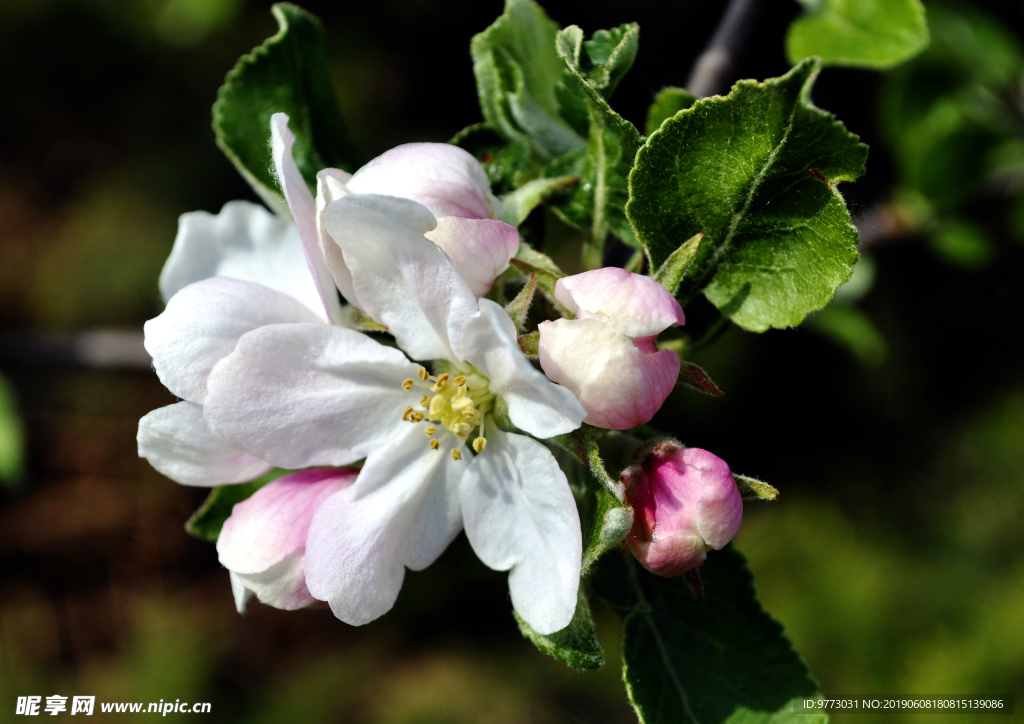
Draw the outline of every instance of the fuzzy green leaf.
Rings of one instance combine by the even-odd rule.
[[[328,166],[354,171],[363,160],[352,143],[339,111],[330,76],[322,28],[316,18],[294,5],[281,3],[273,6],[272,11],[279,25],[278,33],[241,58],[220,89],[213,111],[213,125],[218,145],[262,198],[275,209],[282,209],[283,201],[272,167],[269,143],[271,115],[281,111],[290,115],[289,127],[296,137],[293,153],[297,164],[307,183],[314,187],[316,172]]]
[[[666,579],[650,574],[625,557],[605,558],[594,581],[595,590],[624,613],[623,673],[629,696],[642,724],[785,724],[822,724],[828,720],[824,713],[804,714],[799,700],[817,695],[818,686],[784,634],[781,626],[766,613],[756,599],[753,582],[742,555],[730,547],[710,553],[700,572],[705,596],[697,601],[683,578]]]
[[[502,198],[502,208],[499,220],[517,227],[522,224],[533,209],[556,193],[578,185],[579,181],[578,177],[572,176],[564,177],[535,179],[526,183],[511,193]]]
[[[562,62],[555,52],[555,39],[559,28],[533,0],[506,0],[504,12],[492,25],[472,39],[471,50],[481,109],[487,123],[509,141],[518,141],[528,145],[542,158],[550,158],[570,152],[584,145],[585,141],[563,117],[558,96],[558,88],[564,74]]]
[[[557,159],[544,170],[543,175],[549,177],[572,175],[580,178],[580,184],[564,202],[551,204],[552,209],[568,224],[587,231],[583,252],[584,269],[593,269],[602,266],[605,240],[609,229],[629,245],[636,246],[635,235],[625,215],[625,204],[628,197],[628,175],[642,141],[634,126],[611,109],[600,88],[594,86],[584,74],[584,69],[595,67],[595,61],[588,54],[593,41],[583,42],[583,33],[577,26],[570,26],[558,34],[557,50],[567,69],[566,82],[586,104],[588,134],[586,147]],[[623,42],[637,35],[629,25],[608,32],[623,36]]]
[[[784,76],[764,82],[740,81],[728,96],[703,99],[665,122],[640,151],[630,179],[630,199],[626,210],[655,269],[661,266],[683,241],[703,231],[706,235],[683,279],[680,294],[686,299],[701,290],[721,312],[750,331],[797,326],[809,312],[824,306],[850,274],[857,257],[858,236],[836,184],[862,175],[868,148],[831,115],[812,105],[809,95],[821,63],[810,58]]]
[[[726,394],[719,388],[705,371],[699,366],[687,360],[680,360],[680,370],[677,381],[677,384],[713,397],[721,397]]]
[[[929,35],[924,6],[920,0],[799,0],[805,7],[805,13],[791,24],[786,39],[786,48],[789,61],[794,64],[810,56],[820,56],[824,65],[851,66],[881,70],[894,67],[918,54],[928,45]]]
[[[268,483],[287,474],[289,470],[275,469],[256,479],[245,483],[213,487],[202,505],[193,514],[185,524],[186,531],[195,537],[213,542],[217,540],[224,523],[230,516],[235,505],[251,497],[255,492]]]
[[[516,613],[515,617],[523,635],[542,651],[574,668],[581,669],[597,669],[605,664],[604,652],[596,636],[596,630],[586,595],[581,585],[573,619],[567,627],[555,633],[546,635],[538,634]]]
[[[779,490],[769,484],[752,477],[740,475],[734,473],[733,476],[741,495],[744,500],[776,500],[780,495]]]
[[[532,273],[523,288],[512,301],[505,306],[505,310],[516,326],[517,330],[521,333],[525,331],[526,322],[533,300],[537,287],[537,277],[536,273]]]
[[[704,233],[700,232],[679,246],[653,274],[652,278],[674,295],[678,289],[687,269],[696,257],[700,244],[704,237]]]
[[[697,97],[685,89],[674,87],[667,87],[660,90],[648,111],[645,127],[645,132],[648,137],[661,126],[663,122],[677,113],[690,107],[696,102]]]

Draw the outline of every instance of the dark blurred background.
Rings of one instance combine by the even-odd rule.
[[[0,0],[0,397],[0,418],[12,403],[21,423],[0,422],[0,721],[12,720],[17,695],[95,695],[105,701],[210,700],[217,722],[633,722],[616,662],[619,630],[614,614],[598,605],[599,629],[611,663],[598,672],[576,673],[541,654],[520,636],[511,615],[504,577],[478,563],[462,537],[426,572],[410,574],[394,611],[368,627],[348,628],[324,609],[286,613],[256,604],[239,617],[213,546],[187,537],[182,526],[205,492],[172,484],[135,456],[137,418],[172,399],[149,370],[69,364],[40,342],[98,328],[136,331],[162,308],[155,281],[174,238],[178,214],[254,196],[214,144],[209,110],[225,74],[239,57],[277,30],[266,1],[242,0]],[[740,472],[767,480],[783,491],[778,503],[749,504],[737,546],[749,557],[765,607],[784,624],[830,697],[1015,696],[1024,708],[1024,282],[1024,250],[1015,220],[1024,118],[1012,105],[1021,86],[1012,75],[1004,135],[977,153],[1001,155],[994,176],[952,200],[930,193],[907,143],[906,97],[927,84],[907,68],[886,73],[826,68],[813,97],[871,145],[867,176],[841,189],[866,232],[859,288],[799,329],[754,335],[732,330],[697,360],[728,394],[720,400],[677,391],[654,422],[689,444],[713,450]],[[375,3],[303,2],[324,21],[337,92],[353,136],[368,157],[408,141],[444,141],[480,117],[468,49],[470,38],[501,14],[501,1],[384,0]],[[640,128],[653,95],[664,85],[682,85],[726,4],[704,0],[552,1],[543,3],[554,20],[591,31],[637,20],[641,27],[640,54],[612,104]],[[785,73],[784,32],[800,7],[792,0],[762,0],[754,31],[734,76],[761,78]],[[1024,18],[1020,3],[990,2],[957,7],[946,20],[984,9],[1016,49]],[[20,428],[28,452],[23,464],[5,464]],[[912,717],[857,715],[852,721],[901,721]],[[925,61],[913,67],[935,80]]]

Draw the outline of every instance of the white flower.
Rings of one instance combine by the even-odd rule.
[[[575,610],[582,551],[579,517],[567,480],[547,448],[528,436],[500,431],[493,416],[499,404],[515,426],[541,439],[578,428],[585,412],[569,391],[545,379],[519,350],[514,324],[498,305],[478,298],[516,250],[506,226],[490,219],[436,218],[427,207],[413,200],[360,192],[380,170],[372,164],[349,179],[339,171],[321,172],[318,201],[309,193],[291,157],[285,116],[272,121],[275,163],[325,314],[317,314],[295,298],[252,280],[212,278],[185,287],[172,298],[165,313],[147,325],[147,343],[162,381],[186,401],[165,409],[188,412],[193,437],[202,439],[187,449],[173,424],[155,425],[158,410],[140,422],[140,453],[180,482],[208,485],[247,479],[255,469],[339,466],[366,458],[356,483],[327,497],[312,517],[304,554],[305,579],[311,596],[328,601],[340,619],[356,625],[371,621],[392,608],[407,568],[419,570],[433,562],[464,525],[474,550],[488,567],[508,571],[514,608],[536,631],[547,634],[567,626]],[[438,212],[493,213],[495,201],[478,173],[441,178],[433,193],[407,192],[432,203]],[[334,323],[333,281],[348,300],[393,333],[401,351]],[[440,360],[451,371],[433,376],[413,360]],[[260,584],[293,591],[294,568],[288,568],[291,579]]]

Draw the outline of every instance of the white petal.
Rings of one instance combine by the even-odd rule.
[[[504,398],[508,405],[510,419],[518,427],[538,437],[545,438],[567,433],[579,427],[586,413],[584,409],[570,391],[553,383],[532,366],[518,345],[515,325],[501,307],[490,300],[482,299],[479,303],[480,311],[466,322],[463,333],[464,358],[484,373],[490,380],[490,390]]]
[[[271,148],[275,171],[280,185],[292,213],[305,254],[307,263],[328,318],[333,323],[340,323],[342,316],[340,304],[333,279],[325,264],[320,248],[317,230],[315,201],[294,160],[292,153],[295,137],[288,127],[288,115],[276,112],[271,118]]]
[[[459,480],[467,468],[466,461],[453,461],[447,450],[430,450],[422,425],[410,425],[387,444],[369,456],[354,486],[330,497],[315,514],[307,540],[306,571],[308,589],[315,598],[328,601],[336,616],[350,625],[361,625],[380,617],[392,607],[400,590],[406,568],[418,570],[426,567],[437,558],[460,531]]]
[[[329,235],[325,225],[324,213],[331,202],[348,194],[345,183],[352,175],[337,169],[324,169],[317,174],[316,221],[319,245],[326,265],[340,291],[347,301],[355,307],[360,308],[353,284],[351,272],[348,268],[340,248]]]
[[[492,195],[486,173],[478,161],[465,150],[447,143],[410,143],[393,148],[359,169],[348,184],[350,190],[355,193],[382,194],[407,198],[421,203],[438,216],[453,216],[469,218],[495,218],[500,212],[500,201]]]
[[[460,358],[461,331],[466,318],[477,310],[475,296],[445,253],[423,235],[437,225],[433,216],[423,205],[402,198],[364,194],[350,194],[331,203],[324,214],[329,234],[341,249],[352,276],[355,293],[364,312],[388,327],[402,349],[415,359]]]
[[[193,402],[203,403],[206,397],[207,379],[214,365],[233,350],[240,336],[261,326],[278,323],[318,323],[320,318],[295,298],[259,284],[222,277],[215,277],[189,285],[172,297],[163,313],[145,323],[145,348],[152,358],[157,375],[166,387],[177,396]]]
[[[203,211],[181,215],[173,249],[161,273],[159,287],[164,300],[169,300],[181,289],[195,282],[212,277],[228,277],[258,283],[294,297],[323,318],[323,305],[309,271],[296,227],[290,220],[273,215],[261,206],[244,201],[227,202],[217,216]]]
[[[660,408],[675,386],[680,364],[678,354],[669,350],[646,352],[639,350],[634,341],[604,322],[592,318],[572,320],[562,319],[539,325],[540,338],[539,347],[540,363],[548,377],[571,391],[580,401],[587,414],[585,421],[598,427],[613,429],[626,429],[648,422]]]
[[[296,610],[312,604],[315,600],[309,593],[304,580],[304,552],[299,549],[275,565],[263,571],[249,574],[230,572],[237,610],[243,614],[248,599],[254,594],[263,603],[285,610]],[[236,587],[242,587],[241,595]]]
[[[366,456],[403,423],[400,417],[406,406],[418,403],[419,394],[401,390],[402,380],[415,377],[418,367],[409,362],[399,350],[383,345],[353,330],[322,324],[268,325],[242,336],[234,352],[219,362],[210,375],[205,415],[210,428],[226,440],[283,468],[294,469],[324,465],[342,466]]]
[[[257,478],[272,469],[271,465],[231,446],[213,435],[204,423],[202,406],[189,402],[180,402],[152,411],[140,420],[137,438],[139,456],[147,459],[154,468],[166,476],[182,484],[196,486],[210,486],[244,482]]]
[[[559,279],[555,288],[555,298],[581,319],[595,318],[608,323],[619,332],[631,338],[653,337],[670,326],[682,325],[685,321],[683,310],[673,294],[648,276],[632,273],[616,267],[606,267]]]
[[[426,233],[427,237],[447,253],[458,272],[463,276],[476,296],[481,297],[489,291],[496,277],[508,267],[509,260],[519,247],[519,233],[515,227],[500,221],[488,219],[469,219],[449,216],[437,218],[437,228]]]
[[[244,614],[248,602],[254,595],[252,591],[246,587],[245,583],[238,575],[233,572],[229,571],[229,578],[233,596],[238,614]]]
[[[495,429],[488,433],[488,445],[485,451],[475,457],[463,478],[460,487],[465,529],[473,549],[484,563],[494,570],[510,570],[509,586],[515,611],[538,633],[547,634],[560,630],[569,624],[575,611],[581,569],[582,539],[578,512],[566,478],[551,453],[540,443],[520,435],[502,433]]]

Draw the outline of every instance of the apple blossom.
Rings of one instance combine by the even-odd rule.
[[[307,535],[312,518],[326,498],[351,484],[358,473],[352,469],[319,468],[300,471],[281,477],[262,487],[250,497],[234,506],[231,516],[225,521],[217,541],[217,550],[221,564],[229,570],[237,607],[240,613],[244,611],[247,599],[254,594],[261,602],[287,610],[300,608],[315,602],[306,587],[304,561]]]
[[[330,603],[338,618],[357,625],[378,618],[394,604],[407,567],[416,571],[430,564],[464,526],[476,554],[491,568],[508,571],[513,606],[539,633],[555,632],[569,623],[575,610],[582,551],[579,517],[566,479],[548,448],[527,436],[502,431],[493,419],[499,405],[513,425],[541,439],[569,432],[580,425],[585,412],[572,395],[533,368],[519,348],[515,326],[500,306],[478,298],[515,251],[507,225],[489,219],[435,216],[428,207],[410,199],[353,191],[365,182],[330,169],[320,173],[318,199],[310,193],[293,161],[286,115],[272,118],[272,146],[276,170],[327,319],[336,322],[330,300],[335,281],[346,299],[389,330],[400,349],[324,320],[281,292],[251,281],[213,277],[177,291],[164,314],[146,328],[159,376],[183,401],[204,434],[221,448],[192,446],[224,467],[223,459],[292,469],[344,465],[366,458],[356,482],[327,496],[311,518],[303,562],[309,594]],[[481,172],[443,177],[432,194],[426,181],[417,193],[441,211],[484,213],[493,198],[458,184],[459,179],[484,179]],[[251,566],[233,576],[236,593],[263,588],[267,600],[296,602],[292,578],[263,580],[268,570]],[[140,423],[140,451],[160,470],[174,469],[180,444],[153,435],[154,425]],[[429,158],[476,164],[469,156],[430,150]],[[214,481],[212,471],[192,484],[240,481],[244,473],[232,469],[231,479]],[[411,360],[434,360],[435,374]],[[402,147],[406,164],[415,148]],[[383,162],[364,175],[373,180]],[[280,559],[268,563],[292,572]]]
[[[584,421],[599,428],[626,429],[648,422],[662,405],[676,383],[681,362],[675,352],[656,349],[655,338],[663,329],[685,323],[683,310],[670,292],[650,278],[617,268],[608,267],[558,279],[554,296],[577,317],[539,324],[539,355],[541,366],[550,379],[572,390],[588,413]]]
[[[742,498],[728,465],[707,450],[685,447],[674,441],[664,441],[655,446],[640,462],[622,473],[627,501],[634,509],[633,527],[627,539],[628,546],[641,565],[654,574],[669,577],[689,572],[702,565],[708,551],[721,549],[738,534],[742,518]]]

